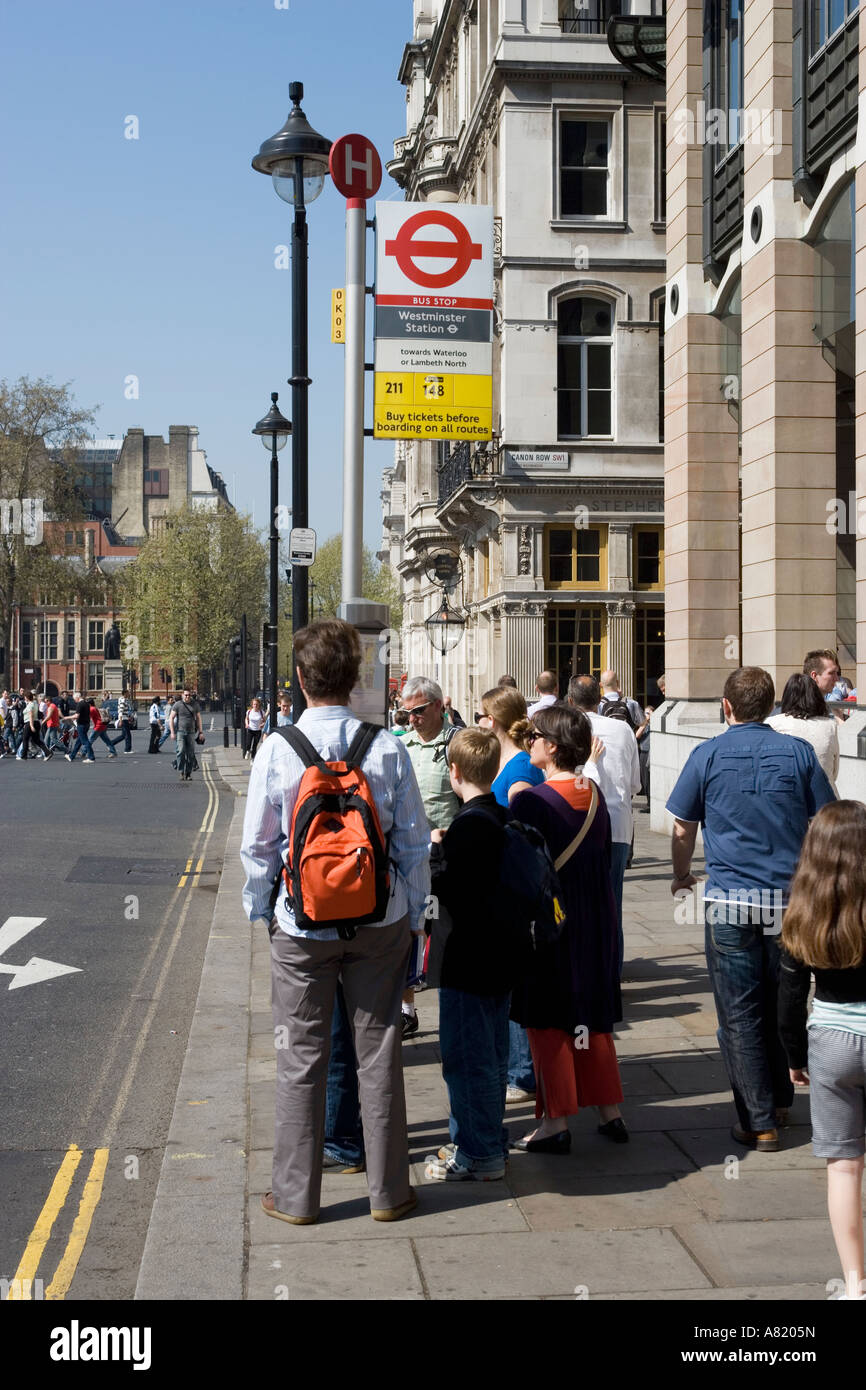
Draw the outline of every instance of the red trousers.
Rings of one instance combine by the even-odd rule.
[[[575,1046],[580,1039],[554,1028],[544,1029],[526,1028],[537,1079],[536,1117],[563,1118],[590,1106],[619,1104],[623,1097],[613,1034],[589,1033],[587,1047]]]

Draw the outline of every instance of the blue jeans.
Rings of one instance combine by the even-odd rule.
[[[168,727],[168,722],[166,718],[166,727],[164,732],[159,740],[158,746],[161,748],[164,743],[170,736],[170,731]]]
[[[527,1034],[523,1027],[512,1020],[509,1023],[509,1045],[507,1067],[507,1086],[531,1092],[536,1092],[536,1081],[532,1057]]]
[[[622,906],[624,875],[631,844],[622,842],[612,842],[611,849],[611,881],[617,910],[619,965],[619,975],[622,975],[624,956],[624,940],[622,916]]]
[[[338,982],[335,996],[331,1032],[331,1048],[327,1075],[324,1149],[327,1154],[347,1166],[356,1166],[364,1162],[365,1154],[360,1108],[357,1072],[357,1060],[351,1028],[346,1011],[342,985]]]
[[[77,724],[76,729],[76,736],[69,753],[70,759],[74,760],[79,749],[83,749],[83,756],[85,760],[95,761],[90,738],[89,730]]]
[[[179,771],[191,775],[195,762],[195,731],[191,730],[187,732],[177,732],[176,739],[176,766]]]
[[[759,910],[705,901],[707,963],[719,1022],[717,1035],[722,1058],[731,1083],[740,1124],[746,1131],[761,1132],[776,1129],[775,1109],[791,1106],[795,1090],[789,1076],[786,1056],[778,1033],[777,996],[780,969],[778,936],[771,925],[762,924]]]
[[[113,741],[109,739],[104,729],[100,729],[92,734],[91,741],[91,750],[97,739],[104,742],[108,748],[110,756],[116,757],[117,755],[114,751]]]
[[[450,1107],[449,1134],[456,1147],[456,1160],[480,1170],[501,1170],[503,1158],[508,1152],[508,1134],[503,1124],[509,1049],[509,1021],[510,995],[483,996],[449,988],[439,988],[439,1032],[443,1077],[448,1088]]]
[[[121,724],[121,730],[117,737],[110,742],[109,746],[113,747],[125,740],[125,752],[132,752],[131,723],[127,720],[123,720]]]

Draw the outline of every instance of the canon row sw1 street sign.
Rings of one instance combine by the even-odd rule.
[[[493,208],[467,205],[381,202],[376,204],[377,267],[375,309],[375,372],[374,435],[379,438],[413,439],[490,440],[492,433]]]

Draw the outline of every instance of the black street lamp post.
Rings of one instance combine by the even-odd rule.
[[[259,420],[252,432],[261,437],[264,447],[271,449],[270,478],[269,584],[269,610],[267,640],[268,672],[268,697],[271,728],[275,727],[276,709],[278,628],[278,554],[279,538],[277,526],[277,515],[279,503],[279,484],[278,451],[283,448],[293,427],[282,415],[277,406],[278,393],[274,392],[271,396],[272,405],[267,415]]]
[[[292,285],[292,375],[288,380],[292,388],[292,526],[300,528],[308,527],[308,390],[311,380],[308,375],[308,313],[307,300],[308,258],[306,205],[320,195],[327,173],[331,142],[313,130],[301,109],[303,83],[293,81],[288,88],[293,108],[282,128],[263,144],[251,163],[253,168],[272,177],[276,193],[294,207],[291,249]],[[307,570],[302,566],[293,566],[292,605],[293,634],[308,624]],[[292,694],[293,721],[297,721],[305,705],[293,663]]]

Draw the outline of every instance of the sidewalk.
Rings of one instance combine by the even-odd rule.
[[[703,928],[674,920],[667,838],[649,832],[647,815],[638,812],[634,867],[626,875],[624,1014],[616,1036],[631,1143],[619,1147],[597,1136],[594,1110],[573,1120],[570,1157],[514,1154],[501,1184],[427,1184],[423,1158],[447,1138],[447,1099],[438,1060],[436,991],[417,995],[421,1031],[403,1047],[413,1182],[420,1196],[416,1214],[392,1225],[371,1221],[364,1177],[324,1173],[321,1221],[312,1227],[291,1227],[264,1216],[259,1198],[270,1186],[275,1064],[270,1006],[269,945],[266,932],[251,936],[240,906],[242,875],[238,857],[248,768],[233,748],[214,753],[215,768],[237,796],[202,981],[139,1279],[136,1298],[293,1299],[826,1299],[826,1282],[839,1274],[826,1212],[824,1162],[811,1156],[807,1096],[797,1095],[781,1153],[760,1154],[742,1149],[729,1136],[735,1116],[716,1042],[716,1024],[702,950]],[[531,1128],[533,1106],[509,1107],[506,1119],[515,1136]]]

